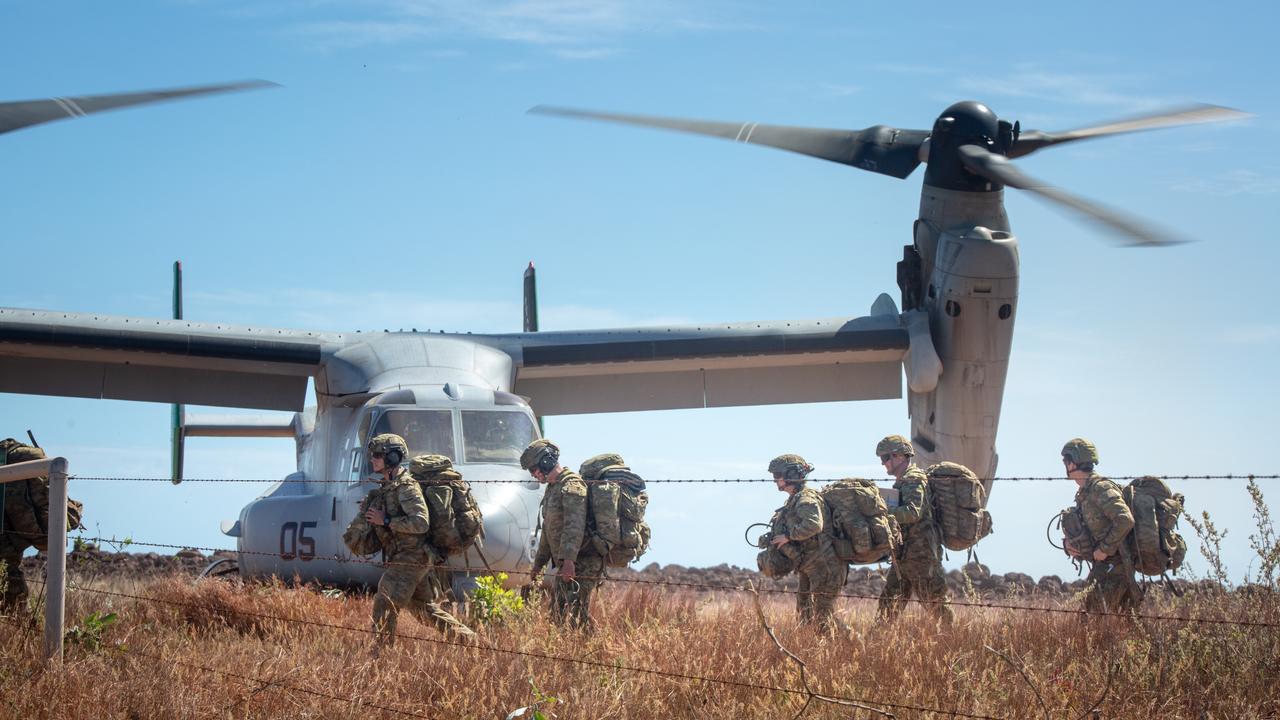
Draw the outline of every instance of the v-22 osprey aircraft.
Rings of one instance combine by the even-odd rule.
[[[174,480],[181,479],[183,440],[193,436],[293,437],[299,469],[246,506],[223,530],[238,541],[240,574],[371,585],[382,571],[375,564],[355,562],[340,537],[371,485],[363,449],[369,437],[387,431],[404,436],[412,453],[447,454],[470,482],[485,516],[484,554],[493,570],[528,570],[541,491],[517,465],[521,449],[539,435],[538,417],[566,414],[897,398],[906,373],[912,434],[923,462],[951,459],[990,479],[996,468],[995,441],[1016,311],[1019,252],[1003,206],[1003,186],[1026,189],[1096,219],[1136,244],[1159,245],[1169,241],[1140,223],[1026,177],[1008,160],[1059,143],[1150,128],[1239,117],[1243,113],[1212,106],[1197,106],[1064,133],[1023,132],[978,103],[963,101],[945,110],[929,131],[875,127],[853,131],[680,120],[540,107],[537,112],[654,126],[767,145],[901,178],[927,162],[914,238],[897,270],[903,310],[882,293],[865,316],[693,326],[538,332],[532,264],[526,272],[524,332],[495,334],[305,331],[191,322],[181,319],[180,292],[175,290],[175,319],[131,318],[0,307],[0,391],[290,411],[292,416],[190,416],[175,406]],[[0,133],[51,120],[145,102],[260,86],[244,83],[123,95],[65,98],[0,105]],[[314,383],[314,405],[306,406],[307,382]],[[459,558],[455,583],[466,581]]]

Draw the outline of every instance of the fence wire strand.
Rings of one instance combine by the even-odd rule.
[[[1198,624],[1251,627],[1280,627],[1280,622],[1253,621],[1077,609],[1044,607],[994,602],[979,602],[956,599],[935,600],[912,599],[925,605],[944,603],[950,606],[1073,615],[1084,615]],[[239,556],[246,555],[288,560],[295,557],[269,552],[200,547],[92,537],[82,540],[125,546],[133,545],[158,548],[228,554]],[[745,586],[735,585],[616,577],[605,574],[601,576],[579,576],[585,579],[644,585],[662,586],[711,591],[750,592]],[[398,564],[369,558],[330,556],[317,556],[310,560],[332,561],[340,563],[358,563],[384,567]],[[836,592],[832,593],[805,591],[811,595],[826,595],[857,600],[880,600],[880,595],[860,593]],[[494,571],[487,567],[467,566],[445,566],[452,571],[464,572],[469,575],[487,575]],[[770,594],[797,595],[803,592],[797,589],[777,588],[756,588],[757,592]],[[513,569],[500,571],[508,574],[533,576],[532,570]]]
[[[176,483],[169,477],[71,475],[68,479],[98,482],[127,482],[180,484],[191,483],[221,483],[262,484],[287,482],[305,484],[344,484],[357,485],[367,481],[353,481],[349,479],[308,479],[299,480],[256,478],[186,478]],[[1122,475],[1106,476],[1113,481],[1126,481],[1152,477],[1165,481],[1219,480],[1280,480],[1280,474],[1246,474]],[[682,484],[717,483],[724,484],[773,483],[772,478],[665,478],[651,479],[645,478],[645,484]],[[1065,476],[999,476],[979,479],[984,482],[1048,482],[1073,480]],[[485,484],[537,484],[532,478],[513,479],[480,479],[467,481],[470,485]],[[808,478],[809,483],[829,483],[847,479],[889,482],[892,478],[884,477],[867,478],[848,477],[844,478]],[[606,481],[583,481],[589,484]]]

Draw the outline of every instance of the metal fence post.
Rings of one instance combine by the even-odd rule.
[[[61,663],[63,657],[63,644],[65,615],[67,507],[68,460],[59,457],[52,460],[48,477],[50,494],[48,525],[49,531],[46,571],[47,584],[45,630],[45,661]]]

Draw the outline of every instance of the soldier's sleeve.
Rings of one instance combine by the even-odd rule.
[[[1114,554],[1134,526],[1135,520],[1120,490],[1115,485],[1111,484],[1099,493],[1099,506],[1104,515],[1111,521],[1111,527],[1107,534],[1098,540],[1099,548],[1108,555]]]
[[[428,533],[429,527],[429,514],[427,504],[419,486],[416,482],[401,484],[397,490],[397,498],[402,510],[405,514],[392,519],[389,526],[391,530],[398,533],[419,535]]]
[[[788,538],[793,541],[803,541],[813,537],[820,533],[823,529],[822,509],[820,504],[822,500],[815,494],[806,493],[798,501],[792,513],[793,519],[788,528]]]
[[[925,503],[926,499],[925,494],[926,485],[925,481],[905,481],[899,490],[899,505],[893,509],[893,514],[899,525],[906,527],[917,523],[924,519],[926,511]]]
[[[560,545],[557,560],[572,560],[576,558],[584,540],[587,508],[587,487],[581,479],[575,477],[562,482],[561,492],[562,496],[563,522],[560,537]]]

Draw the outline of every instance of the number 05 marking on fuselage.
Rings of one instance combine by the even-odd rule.
[[[314,538],[306,536],[306,532],[317,527],[319,523],[314,521],[294,522],[285,522],[281,527],[279,550],[281,559],[292,560],[296,558],[305,561],[309,561],[315,558],[315,542]]]

